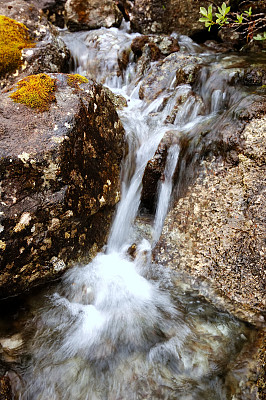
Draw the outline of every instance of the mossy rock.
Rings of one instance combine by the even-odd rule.
[[[39,111],[45,111],[49,109],[51,103],[56,101],[55,93],[57,88],[56,84],[56,80],[47,74],[41,73],[42,74],[31,75],[25,78],[20,80],[17,84],[17,90],[10,95],[10,98],[14,101],[18,103],[24,104],[31,108],[36,109]],[[67,84],[71,87],[76,89],[80,89],[80,84],[90,82],[87,78],[81,75],[77,74],[66,74],[67,78]]]
[[[25,25],[5,16],[0,15],[0,76],[14,71],[22,65],[21,56],[21,50],[24,48],[34,47],[34,43],[32,42],[27,29]]]
[[[51,78],[48,74],[42,73],[43,74],[32,75],[20,80],[17,84],[18,89],[9,96],[13,101],[24,104],[32,108],[38,109],[41,111],[47,110],[52,102],[56,100],[55,96],[56,84],[56,79]]]
[[[68,85],[75,88],[79,88],[79,85],[82,83],[87,83],[90,81],[87,78],[79,74],[67,74],[68,79],[67,81]]]

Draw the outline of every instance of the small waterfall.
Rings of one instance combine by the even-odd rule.
[[[122,172],[123,180],[122,184],[121,199],[111,230],[108,242],[108,251],[119,250],[129,237],[132,224],[137,214],[140,202],[141,190],[141,183],[143,174],[148,161],[154,154],[164,134],[164,130],[160,127],[156,130],[152,132],[152,138],[151,136],[151,132],[147,123],[147,116],[145,119],[145,111],[143,111],[141,115],[138,113],[132,114],[136,117],[127,124],[127,137],[132,140],[133,139],[135,150],[136,151],[134,160],[132,161],[130,156],[124,166],[125,172]],[[128,176],[129,171],[131,171],[132,177]],[[132,107],[134,107],[132,100],[131,102]],[[133,147],[131,143],[130,148]]]
[[[105,254],[101,253],[88,265],[75,267],[68,272],[48,297],[44,295],[39,302],[42,306],[31,309],[32,316],[25,329],[27,344],[20,372],[23,382],[17,381],[14,388],[19,400],[171,400],[227,400],[224,382],[227,367],[245,342],[248,335],[246,326],[228,315],[218,311],[188,290],[177,276],[158,265],[151,265],[151,249],[159,238],[169,206],[173,189],[173,179],[181,154],[181,144],[178,139],[183,135],[192,148],[198,144],[203,124],[211,124],[213,115],[221,112],[226,103],[231,102],[226,79],[215,81],[217,75],[211,76],[210,69],[218,65],[203,68],[202,74],[194,88],[188,84],[176,86],[174,76],[162,93],[150,103],[139,99],[138,93],[143,80],[138,76],[132,55],[131,61],[123,75],[118,73],[118,59],[124,50],[129,50],[131,41],[138,34],[130,34],[125,30],[111,28],[79,33],[62,32],[62,36],[72,52],[75,62],[74,71],[88,76],[108,86],[115,92],[121,94],[127,99],[128,107],[119,112],[126,134],[129,150],[121,171],[121,197],[112,226]],[[169,146],[163,176],[158,186],[158,200],[153,225],[153,234],[149,241],[139,239],[135,258],[129,256],[128,249],[132,244],[135,219],[138,213],[141,197],[142,179],[147,163],[154,155],[165,134],[172,130],[177,133],[176,140]],[[203,49],[184,36],[177,36],[185,53],[201,54]],[[181,171],[185,171],[185,162],[181,159]]]
[[[175,171],[179,155],[179,150],[180,152],[179,146],[176,144],[169,147],[163,179],[159,184],[158,193],[158,202],[155,216],[153,232],[153,244],[156,244],[160,236],[163,226],[164,221],[169,207],[171,197],[173,182],[173,175]]]

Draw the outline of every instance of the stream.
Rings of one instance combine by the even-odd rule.
[[[235,54],[225,55],[215,53],[195,43],[187,37],[175,34],[182,55],[196,57],[201,66],[195,83],[176,84],[176,74],[169,70],[164,88],[153,82],[151,89],[145,89],[160,61],[153,61],[148,65],[137,63],[131,51],[127,67],[119,75],[118,59],[125,51],[129,51],[132,40],[139,35],[128,32],[126,23],[122,29],[115,28],[73,33],[62,30],[61,35],[73,55],[73,72],[92,78],[126,99],[128,106],[118,111],[125,130],[128,152],[121,167],[121,199],[118,205],[106,247],[90,264],[75,267],[67,272],[59,282],[24,299],[20,306],[9,305],[0,322],[1,336],[9,336],[17,343],[9,354],[2,354],[2,363],[8,364],[15,399],[25,400],[230,400],[237,391],[245,367],[233,368],[234,362],[244,346],[253,340],[255,333],[253,328],[225,312],[218,310],[180,280],[174,272],[152,262],[152,252],[158,241],[172,200],[180,194],[207,145],[206,135],[201,132],[215,132],[240,107],[249,106],[248,90],[230,84],[239,74],[240,56]],[[151,214],[141,203],[142,179],[147,163],[154,155],[159,144],[170,131],[171,137],[166,158],[163,177],[158,184],[155,211]],[[140,87],[146,93],[159,92],[153,96],[139,97]],[[127,250],[135,243],[134,258]]]

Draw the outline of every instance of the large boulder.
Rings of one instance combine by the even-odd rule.
[[[124,150],[123,129],[113,104],[104,88],[77,75],[54,74],[50,75],[42,74],[38,76],[40,80],[55,79],[55,90],[50,91],[49,102],[43,105],[37,104],[38,109],[31,108],[27,104],[32,104],[30,99],[26,97],[26,104],[16,103],[10,97],[10,92],[1,94],[0,129],[1,154],[0,159],[1,186],[0,239],[1,262],[0,267],[0,292],[2,297],[18,293],[57,276],[74,261],[87,260],[95,254],[104,244],[115,205],[119,199],[119,183],[120,163]],[[20,87],[25,88],[28,96],[29,91],[24,80]]]
[[[224,145],[226,143],[228,152],[233,149],[235,153],[234,164],[228,159],[217,157],[207,157],[200,164],[198,176],[194,183],[188,187],[186,194],[178,200],[166,219],[161,238],[155,251],[155,257],[156,261],[176,270],[181,274],[188,276],[199,285],[207,281],[209,291],[204,284],[201,292],[221,307],[225,307],[236,315],[252,323],[262,323],[264,319],[262,313],[265,308],[264,290],[265,286],[265,236],[266,232],[265,195],[265,145],[266,119],[260,108],[254,118],[244,128],[238,130],[237,135],[228,137],[229,132],[225,129]]]
[[[21,50],[21,59],[17,65],[11,64],[11,68],[7,68],[2,71],[0,78],[0,84],[2,88],[12,84],[19,79],[31,74],[37,74],[43,72],[68,72],[69,68],[70,54],[64,43],[59,36],[57,29],[50,24],[38,8],[26,1],[22,0],[8,0],[0,4],[0,15],[4,15],[14,21],[24,25],[32,42],[32,47],[28,46]]]
[[[67,0],[65,7],[65,17],[67,26],[71,31],[75,31],[93,29],[101,28],[102,27],[109,28],[113,26],[118,27],[122,23],[123,16],[118,7],[115,1],[111,0]]]

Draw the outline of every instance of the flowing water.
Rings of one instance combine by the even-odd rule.
[[[15,398],[23,400],[171,400],[224,400],[232,398],[232,393],[238,385],[238,378],[230,370],[230,366],[253,333],[245,324],[226,313],[220,312],[201,298],[172,272],[151,263],[151,252],[160,235],[173,193],[177,195],[185,181],[188,169],[196,164],[203,147],[202,131],[217,129],[217,122],[227,117],[229,108],[242,102],[246,94],[228,84],[239,72],[234,55],[228,57],[212,54],[183,36],[177,36],[183,53],[198,55],[202,64],[201,73],[193,89],[190,84],[175,85],[175,76],[169,77],[168,84],[152,101],[139,100],[139,89],[146,77],[139,74],[138,67],[130,54],[128,68],[119,74],[118,59],[137,35],[113,28],[79,33],[61,32],[73,55],[73,70],[104,84],[117,94],[124,95],[129,106],[118,112],[125,129],[129,150],[121,171],[121,197],[112,226],[106,249],[88,265],[76,267],[69,271],[55,287],[28,299],[19,315],[14,312],[11,333],[20,332],[21,342],[13,356],[4,355],[3,359],[10,365],[10,372]],[[164,174],[158,185],[156,210],[149,228],[151,233],[144,239],[138,226],[134,222],[140,210],[142,179],[147,162],[152,158],[161,140],[170,131],[172,136],[167,154]],[[136,255],[134,259],[127,254],[132,242],[136,244]],[[188,144],[185,158],[182,146],[185,137]],[[146,68],[146,75],[155,67],[156,61]],[[2,329],[7,329],[7,323],[2,321]],[[174,178],[178,165],[179,171],[178,178]]]

